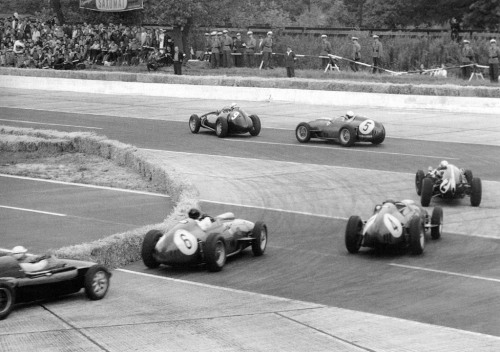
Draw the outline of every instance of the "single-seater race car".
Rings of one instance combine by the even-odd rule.
[[[354,115],[353,111],[348,111],[346,115],[331,119],[325,118],[318,119],[308,122],[300,122],[296,128],[296,137],[299,142],[306,143],[312,138],[336,141],[340,143],[342,146],[349,147],[353,145],[357,142],[370,142],[373,144],[381,144],[385,139],[385,128],[381,123],[365,117]]]
[[[24,271],[17,259],[10,255],[4,255],[0,257],[0,320],[6,318],[11,312],[15,304],[30,302],[46,299],[51,299],[58,296],[66,295],[79,292],[83,287],[88,298],[92,300],[99,300],[105,297],[109,287],[111,274],[107,268],[101,265],[91,262],[63,259],[59,259],[55,260],[56,264],[43,270],[35,271]]]
[[[439,239],[441,235],[443,223],[443,212],[441,207],[435,207],[430,217],[426,210],[411,200],[396,201],[388,200],[382,204],[376,205],[372,216],[365,222],[358,216],[351,216],[348,220],[345,233],[345,244],[348,251],[353,254],[358,252],[361,247],[381,248],[393,246],[397,246],[409,249],[412,254],[418,255],[423,253],[426,241],[425,234],[429,229],[432,239]]]
[[[237,105],[234,102],[230,107],[225,107],[218,111],[210,112],[200,116],[193,114],[189,120],[189,127],[191,132],[195,134],[199,132],[200,128],[205,128],[209,130],[214,131],[219,138],[223,138],[231,134],[241,134],[248,133],[252,136],[258,136],[261,130],[261,123],[259,117],[256,115],[249,115]]]
[[[482,184],[480,178],[474,177],[471,170],[463,169],[459,169],[458,167],[443,160],[436,169],[429,167],[427,174],[422,170],[418,170],[416,174],[415,181],[416,192],[421,198],[421,202],[422,206],[428,206],[433,197],[438,197],[448,199],[464,198],[466,196],[470,196],[470,202],[472,206],[480,206],[482,195]]]
[[[191,209],[188,218],[182,220],[173,227],[164,233],[158,230],[151,230],[145,236],[142,247],[141,253],[144,264],[150,268],[157,268],[161,263],[172,266],[206,264],[209,271],[221,271],[226,262],[226,258],[242,251],[249,246],[256,257],[264,254],[268,239],[267,226],[261,221],[255,223],[242,219],[236,219],[233,213],[229,212],[219,215],[214,218],[206,215],[201,215],[197,209]]]

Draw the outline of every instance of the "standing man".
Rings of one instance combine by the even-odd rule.
[[[235,56],[235,66],[238,67],[243,67],[243,63],[245,52],[245,48],[246,44],[242,41],[240,32],[236,34],[236,39],[234,42],[234,51],[236,55]]]
[[[246,43],[246,49],[245,53],[247,66],[250,67],[254,67],[255,50],[256,46],[256,40],[253,36],[253,32],[248,30],[247,35],[249,36]]]
[[[470,78],[472,73],[472,66],[468,66],[471,65],[474,61],[474,52],[470,45],[470,41],[468,40],[464,40],[463,43],[464,43],[464,47],[462,48],[461,55],[461,62],[464,67],[461,68],[462,74],[462,78],[466,80]]]
[[[489,59],[489,67],[490,81],[493,83],[498,83],[499,81],[499,66],[500,48],[498,47],[495,39],[491,39],[490,41],[490,45],[488,49]]]
[[[233,42],[232,38],[228,35],[228,31],[227,30],[223,30],[222,46],[223,58],[223,66],[229,68],[233,67],[232,66],[232,57],[231,53],[232,53]]]
[[[356,72],[359,70],[358,65],[356,62],[360,61],[361,57],[361,47],[359,43],[358,42],[358,38],[356,37],[352,37],[352,49],[351,60],[355,61],[354,62],[350,62],[350,66],[353,71]]]
[[[184,53],[180,51],[178,46],[175,46],[174,48],[173,61],[174,70],[174,74],[178,75],[182,75],[182,65],[184,57]]]
[[[295,53],[292,50],[290,46],[287,46],[287,51],[285,55],[285,64],[287,75],[287,77],[291,78],[295,77],[294,70],[295,65],[296,57]]]
[[[266,38],[264,38],[261,44],[262,56],[262,68],[265,69],[269,68],[272,69],[271,62],[272,49],[273,41],[272,36],[273,32],[269,31]]]
[[[220,66],[220,42],[217,36],[217,32],[213,31],[212,33],[211,31],[211,67],[214,68],[219,68]]]
[[[211,54],[210,54],[212,47],[212,45],[210,35],[209,33],[205,33],[205,39],[204,52],[203,61],[210,61]]]
[[[322,69],[325,69],[329,63],[330,61],[330,57],[329,59],[328,55],[332,54],[332,47],[331,43],[327,40],[327,35],[323,34],[321,37],[322,41],[321,45],[321,49],[320,56],[324,56],[327,58],[322,58]]]
[[[372,73],[376,73],[376,72],[380,73],[383,71],[379,68],[381,64],[381,59],[383,55],[383,49],[382,44],[379,40],[379,36],[377,35],[373,35],[374,43],[373,41],[372,48],[373,68]]]

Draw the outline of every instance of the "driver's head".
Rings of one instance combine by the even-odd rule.
[[[193,208],[189,210],[188,214],[189,218],[194,219],[196,219],[195,220],[200,218],[201,214],[199,210],[195,208]]]
[[[442,168],[446,168],[448,166],[448,162],[445,160],[444,160],[440,162],[439,167]]]
[[[12,249],[11,254],[14,258],[18,260],[21,259],[26,256],[27,250],[25,247],[21,246],[16,246]]]
[[[235,109],[239,108],[237,107],[239,106],[235,103],[232,103],[230,107],[232,110]]]
[[[346,113],[346,117],[349,119],[353,118],[354,116],[354,112],[352,111],[347,111]]]

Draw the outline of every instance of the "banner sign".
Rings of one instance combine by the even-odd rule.
[[[80,0],[80,8],[96,11],[109,12],[117,12],[128,11],[132,10],[143,9],[143,0]]]

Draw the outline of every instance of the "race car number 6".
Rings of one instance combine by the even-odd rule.
[[[373,130],[375,126],[375,122],[372,120],[365,120],[359,125],[359,129],[360,133],[365,134],[370,134]]]
[[[184,229],[180,229],[174,233],[174,242],[177,247],[183,254],[188,255],[192,255],[197,251],[198,247],[198,243],[196,237],[192,234]]]

